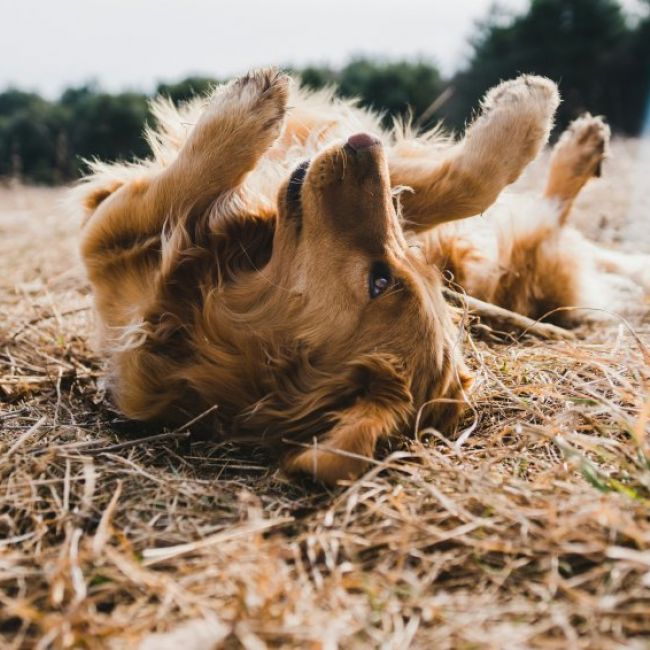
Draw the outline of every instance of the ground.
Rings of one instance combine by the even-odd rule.
[[[76,256],[77,223],[58,206],[64,190],[6,186],[0,194],[0,647],[87,647],[163,649],[252,648],[645,648],[650,639],[650,304],[643,319],[580,329],[576,341],[543,341],[467,333],[463,345],[477,376],[471,408],[456,440],[447,440],[432,430],[420,431],[414,440],[395,441],[361,480],[333,490],[287,481],[262,453],[195,439],[185,431],[152,430],[124,421],[110,409],[102,386],[102,361],[93,353],[91,300]],[[622,248],[650,251],[650,161],[637,141],[616,142],[602,178],[589,186],[577,206],[574,222],[590,236]],[[539,187],[541,165],[535,164],[518,187]]]

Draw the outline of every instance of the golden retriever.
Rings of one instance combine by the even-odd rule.
[[[479,116],[458,143],[435,131],[419,136],[402,126],[387,134],[377,116],[327,92],[309,93],[275,70],[262,70],[217,88],[209,99],[197,99],[178,109],[165,99],[154,102],[157,129],[147,131],[154,157],[136,164],[93,164],[93,172],[74,193],[85,214],[81,251],[95,297],[103,348],[110,363],[110,384],[117,406],[130,418],[180,424],[204,412],[216,435],[272,445],[288,473],[306,473],[328,483],[360,475],[373,455],[377,441],[419,423],[449,430],[461,412],[471,380],[463,361],[458,332],[441,292],[445,271],[470,294],[534,317],[561,307],[584,304],[587,283],[582,280],[600,265],[648,284],[647,258],[630,259],[593,247],[565,225],[572,202],[585,182],[599,171],[610,133],[601,119],[586,116],[574,123],[555,148],[545,195],[527,206],[528,213],[467,226],[457,221],[487,211],[504,187],[515,181],[547,141],[560,96],[553,81],[529,75],[500,84],[485,96]]]

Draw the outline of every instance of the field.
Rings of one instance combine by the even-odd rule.
[[[257,648],[646,648],[650,642],[650,302],[639,319],[583,328],[571,342],[500,336],[475,329],[464,334],[464,348],[476,375],[472,406],[455,441],[429,429],[393,443],[361,480],[334,490],[287,481],[261,452],[193,438],[187,430],[154,430],[123,421],[110,407],[102,384],[102,363],[93,351],[91,298],[76,256],[77,223],[59,207],[64,190],[0,186],[0,648],[59,647],[170,649]],[[576,208],[574,222],[591,237],[623,248],[650,251],[650,171],[649,142],[617,141],[603,178],[589,185]],[[533,189],[542,181],[538,163],[518,185]]]

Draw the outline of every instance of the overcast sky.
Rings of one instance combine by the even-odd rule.
[[[493,0],[226,0],[0,0],[0,83],[0,88],[11,85],[56,96],[64,87],[94,80],[109,90],[128,89],[152,90],[157,81],[178,79],[191,73],[220,77],[243,72],[250,67],[271,64],[342,63],[355,54],[432,59],[448,74],[461,65],[468,50],[467,41],[476,20],[484,16]],[[517,10],[527,5],[526,0],[502,0],[501,5]],[[623,0],[630,9],[637,7],[637,0]]]

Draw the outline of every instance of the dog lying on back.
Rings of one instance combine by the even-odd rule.
[[[325,93],[306,93],[274,70],[255,72],[216,89],[208,100],[196,100],[178,109],[162,99],[153,104],[158,126],[148,134],[154,158],[134,165],[94,163],[93,173],[75,192],[85,211],[81,251],[94,293],[114,401],[127,417],[179,425],[207,411],[215,434],[274,446],[286,471],[309,474],[328,483],[360,475],[380,439],[418,424],[453,429],[471,381],[458,345],[458,332],[441,291],[444,271],[473,295],[537,318],[554,309],[588,303],[595,273],[614,272],[649,284],[647,258],[630,258],[596,248],[565,226],[571,205],[584,183],[599,172],[610,132],[599,118],[582,117],[563,135],[554,151],[546,193],[517,215],[496,219],[499,224],[467,227],[456,221],[488,210],[504,187],[515,181],[547,141],[560,96],[550,80],[526,75],[493,88],[483,100],[481,113],[458,144],[435,132],[418,136],[405,129],[386,134],[375,115]]]

